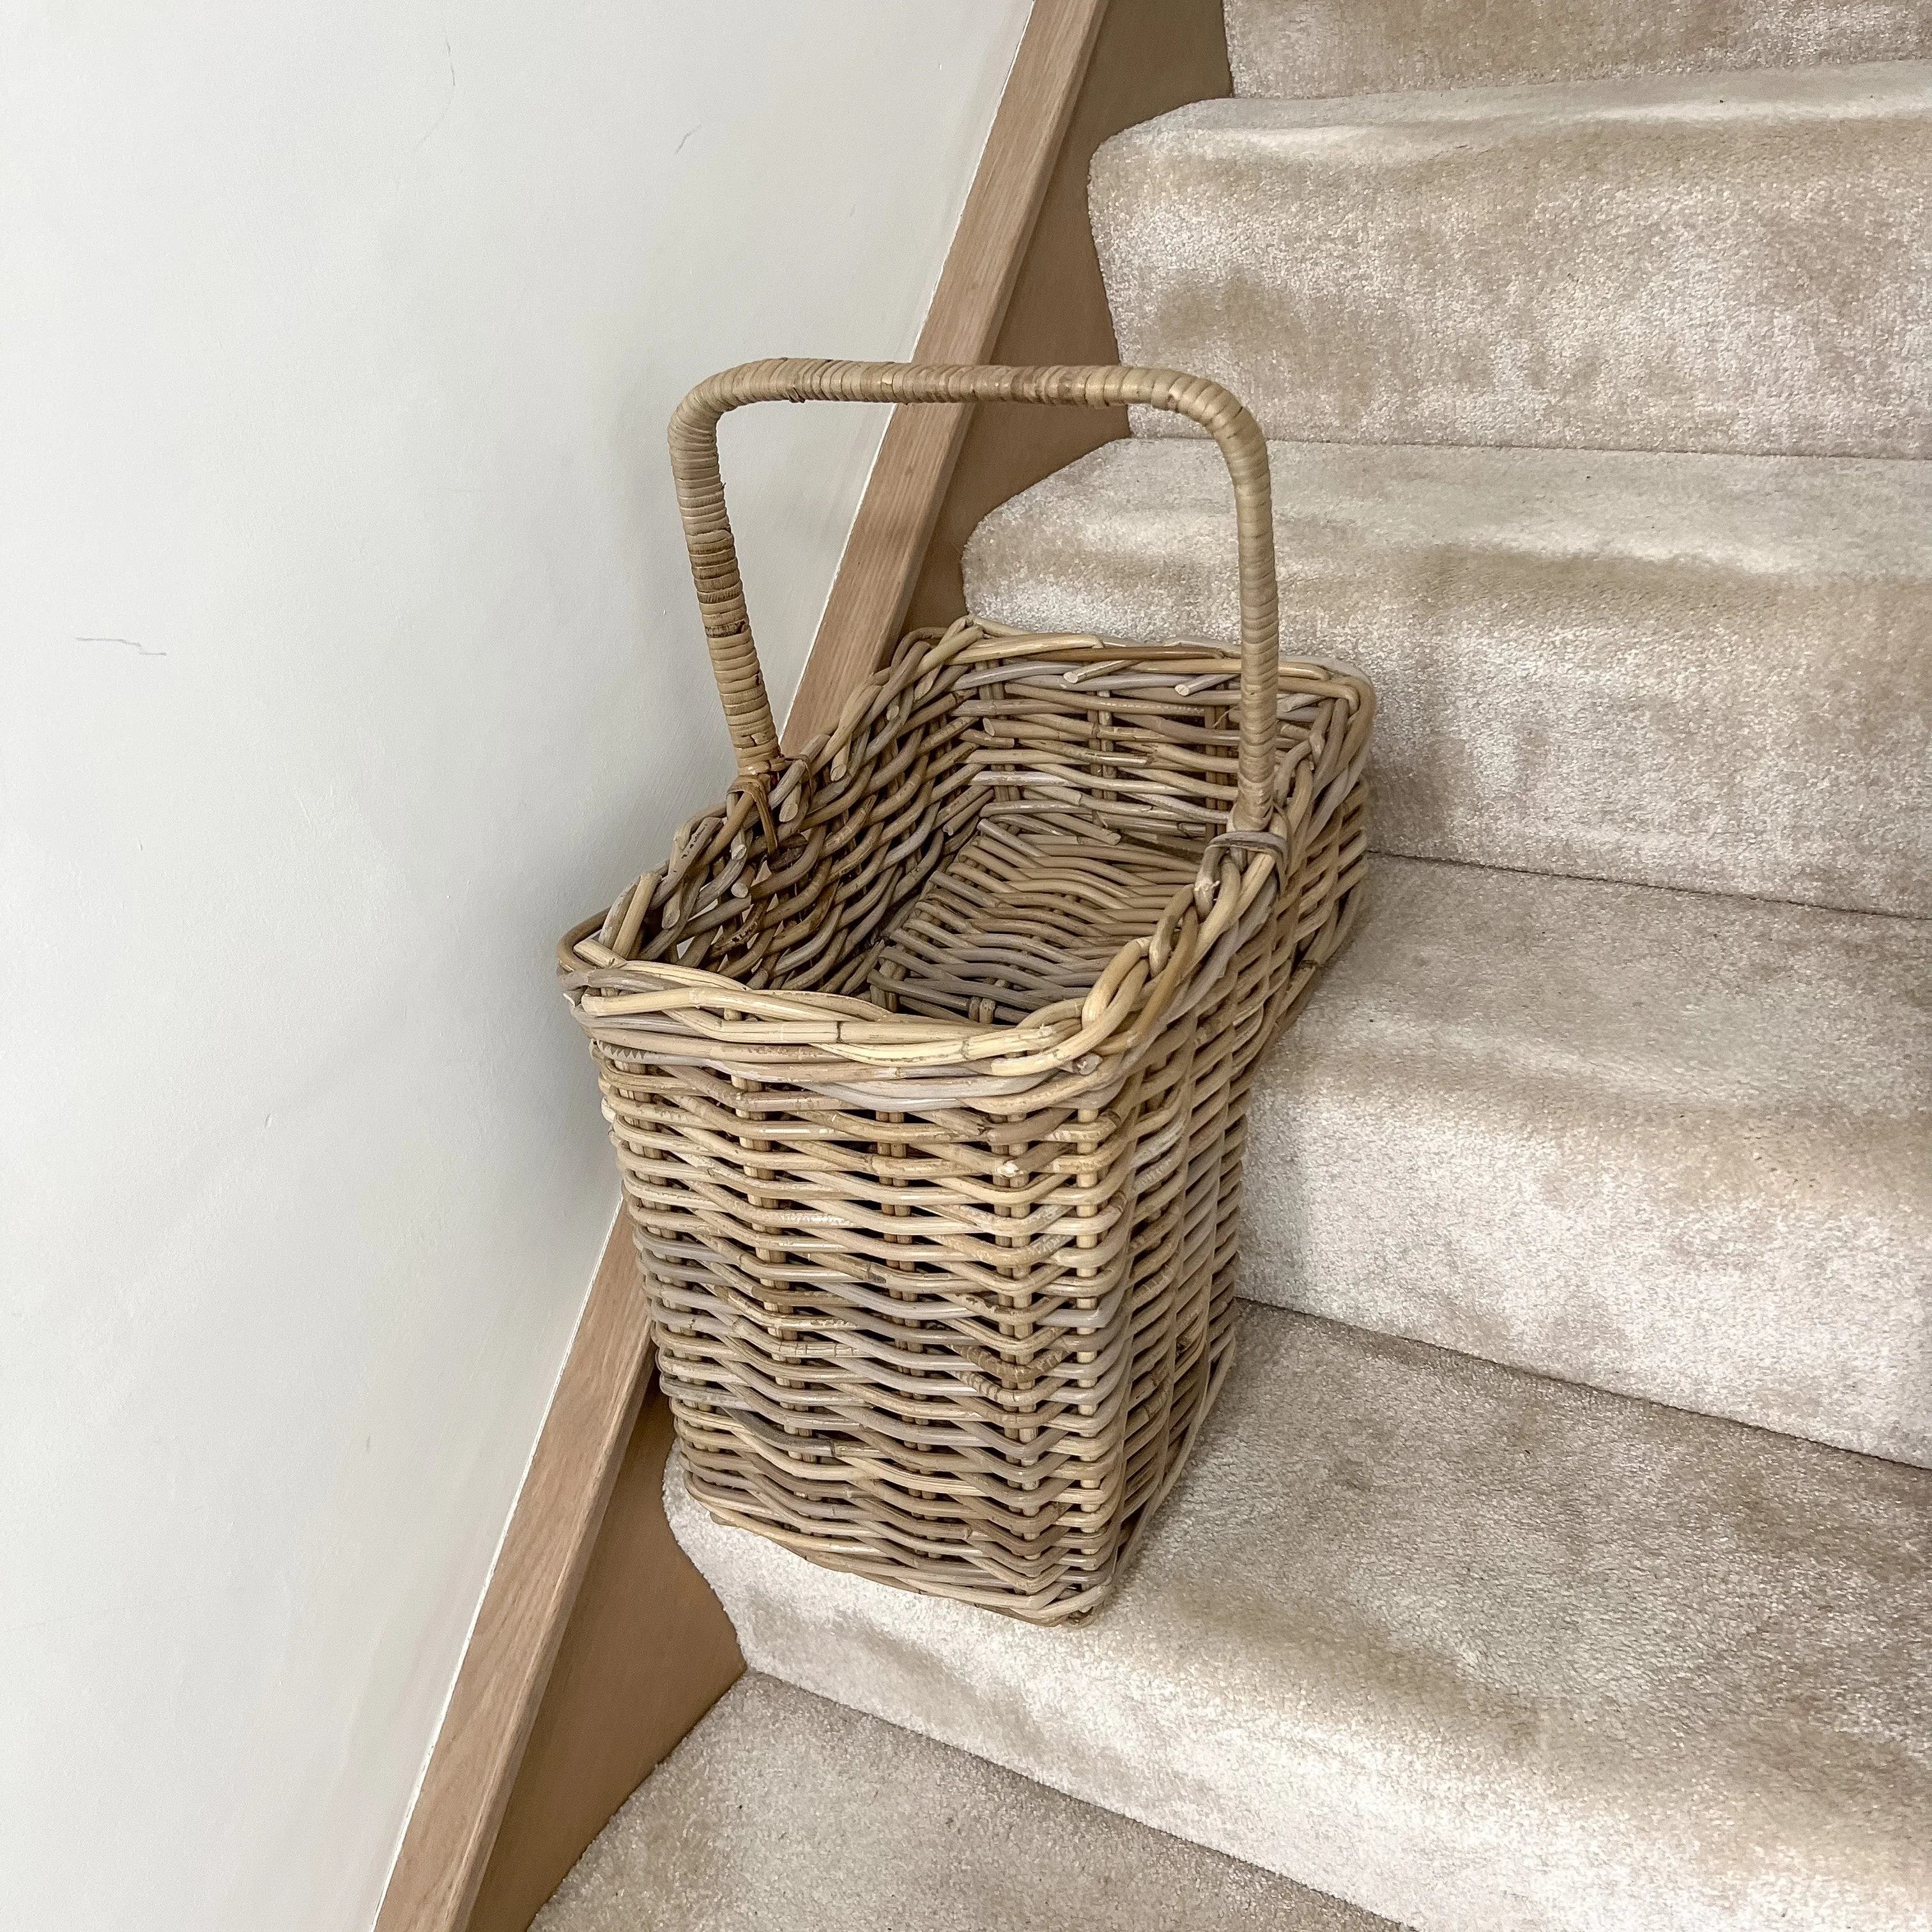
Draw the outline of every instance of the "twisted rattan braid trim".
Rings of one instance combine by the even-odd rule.
[[[1238,926],[1274,880],[1286,889],[1364,769],[1372,728],[1373,693],[1352,673],[1308,663],[1280,665],[1276,803],[1264,830],[1215,835],[1236,797],[1240,662],[1208,644],[1140,644],[1012,632],[967,618],[942,636],[914,633],[890,665],[854,693],[838,729],[791,763],[769,795],[782,832],[758,838],[745,792],[680,827],[669,859],[646,873],[604,915],[572,930],[559,950],[566,989],[592,1038],[614,1048],[671,1054],[766,1078],[843,1084],[854,1103],[894,1106],[893,1087],[915,1076],[923,1094],[1004,1111],[1047,1105],[1054,1084],[1085,1092],[1160,1028],[1208,995]],[[950,868],[982,811],[1036,818],[1049,838],[1072,836],[1089,861],[1135,872],[1142,843],[1187,854],[1184,870],[1144,904],[1110,958],[1093,958],[1042,908],[1012,908],[1040,956],[1025,976],[1035,990],[1000,1014],[975,1001],[881,1006],[868,982],[874,964],[896,970],[878,946],[937,863]],[[904,928],[914,950],[935,941]]]
[[[716,677],[737,761],[740,785],[767,818],[769,787],[784,767],[748,617],[719,469],[716,424],[726,412],[753,402],[819,400],[942,404],[989,400],[1090,408],[1140,404],[1186,416],[1214,435],[1229,470],[1237,502],[1242,644],[1238,794],[1228,824],[1236,832],[1264,830],[1273,808],[1275,789],[1279,625],[1270,475],[1264,438],[1243,404],[1216,382],[1170,370],[1115,366],[1013,368],[983,365],[940,366],[776,358],[714,374],[690,392],[673,415],[668,440],[680,512]]]

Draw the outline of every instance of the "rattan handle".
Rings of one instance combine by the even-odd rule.
[[[939,366],[781,358],[741,365],[711,376],[690,392],[673,414],[669,436],[674,477],[710,654],[737,761],[740,784],[760,791],[784,765],[752,636],[719,471],[716,424],[726,412],[750,403],[780,400],[954,404],[986,400],[1098,407],[1142,404],[1186,415],[1213,434],[1234,485],[1239,546],[1242,662],[1238,798],[1230,826],[1244,832],[1265,827],[1273,809],[1276,763],[1279,624],[1270,476],[1265,440],[1243,404],[1216,382],[1168,370],[1121,367]]]

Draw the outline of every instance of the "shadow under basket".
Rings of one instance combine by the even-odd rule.
[[[724,803],[680,830],[669,860],[562,941],[560,970],[596,1057],[691,1493],[713,1514],[830,1566],[1045,1622],[1082,1616],[1102,1600],[1184,1461],[1230,1360],[1245,1112],[1253,1066],[1351,924],[1362,874],[1362,785],[1374,700],[1352,673],[1278,659],[1265,444],[1240,404],[1212,383],[1161,371],[771,362],[728,372],[694,390],[673,419],[673,467],[740,774]],[[1217,436],[1233,472],[1243,561],[1243,648],[1034,635],[973,620],[913,634],[849,702],[836,729],[786,760],[771,729],[717,481],[716,422],[726,409],[767,398],[952,402],[986,397],[1094,406],[1132,401],[1182,410]]]

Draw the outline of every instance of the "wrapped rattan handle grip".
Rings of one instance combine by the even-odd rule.
[[[1242,658],[1238,802],[1230,824],[1238,831],[1265,827],[1273,809],[1276,775],[1279,632],[1270,484],[1264,438],[1243,404],[1216,382],[1169,370],[1124,367],[934,366],[804,359],[775,359],[739,366],[712,376],[691,392],[675,410],[668,433],[674,481],[711,657],[743,784],[761,789],[784,764],[748,620],[719,470],[716,424],[726,412],[750,403],[778,400],[952,404],[987,400],[1091,407],[1142,404],[1187,416],[1215,436],[1234,482],[1238,530]]]

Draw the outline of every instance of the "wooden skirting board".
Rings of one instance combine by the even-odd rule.
[[[662,1479],[673,1436],[670,1406],[653,1385],[639,1416],[530,1732],[469,1923],[469,1932],[522,1932],[595,1834],[743,1669],[734,1631],[716,1598],[673,1539],[662,1504]]]
[[[652,1387],[647,1327],[625,1216],[610,1237],[483,1600],[386,1890],[376,1932],[520,1932],[617,1807],[740,1673],[742,1666],[723,1611],[670,1538],[660,1484],[670,1438],[668,1409]],[[1036,0],[914,355],[921,362],[1094,364],[1118,358],[1087,216],[1086,179],[1093,149],[1113,133],[1183,104],[1231,92],[1219,0]],[[964,610],[960,554],[977,520],[998,503],[1126,429],[1125,413],[994,406],[900,409],[890,421],[787,723],[794,745],[832,724],[853,685],[879,665],[908,624],[944,623]]]

